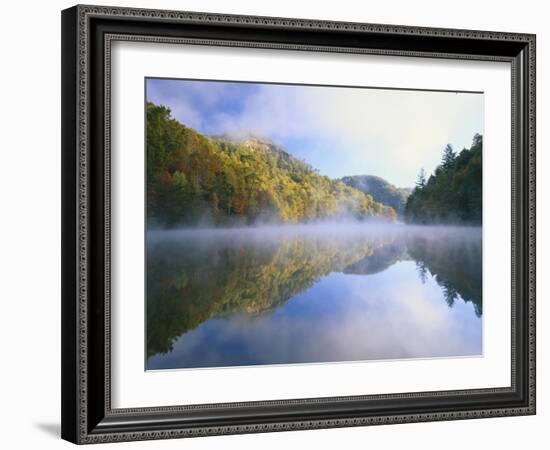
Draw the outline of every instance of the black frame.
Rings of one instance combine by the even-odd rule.
[[[62,438],[77,443],[90,443],[240,433],[535,414],[535,35],[523,34],[245,16],[226,15],[78,5],[62,12]],[[112,409],[110,398],[110,47],[113,40],[152,41],[160,44],[182,42],[204,45],[236,46],[313,51],[504,61],[512,65],[512,343],[512,383],[510,387],[500,388],[308,399],[127,409]]]

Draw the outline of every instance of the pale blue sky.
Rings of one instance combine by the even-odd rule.
[[[335,178],[348,175],[369,174],[380,176],[397,186],[412,187],[421,168],[431,173],[439,162],[443,148],[450,142],[457,151],[470,146],[474,133],[483,133],[483,95],[474,93],[439,92],[248,83],[180,80],[147,79],[147,100],[170,107],[174,118],[204,134],[228,134],[237,136],[250,133],[268,138],[284,147],[293,155],[308,162],[322,174]]]

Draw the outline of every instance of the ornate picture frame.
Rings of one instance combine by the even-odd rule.
[[[535,35],[525,34],[280,18],[227,15],[79,5],[62,11],[62,438],[77,444],[368,425],[462,419],[535,414]],[[113,335],[111,273],[111,182],[116,174],[111,172],[111,49],[114,42],[141,42],[161,45],[187,45],[298,51],[358,55],[371,55],[468,61],[504,62],[510,65],[511,126],[511,300],[510,385],[468,389],[371,394],[347,396],[335,392],[335,396],[194,404],[117,408],[112,403],[112,376],[114,368],[111,341]]]

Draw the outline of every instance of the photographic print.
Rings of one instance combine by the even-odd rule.
[[[203,80],[145,78],[146,163],[146,370],[454,357],[474,357],[483,355],[482,260],[482,195],[483,93]]]

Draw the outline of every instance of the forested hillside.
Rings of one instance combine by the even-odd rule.
[[[427,180],[423,169],[418,178],[417,185],[408,199],[405,209],[406,221],[414,223],[456,223],[480,225],[482,220],[482,135],[476,134],[470,149],[463,149],[457,156],[451,145],[447,145],[443,153],[442,161]]]
[[[349,186],[359,190],[364,193],[372,196],[374,200],[394,208],[399,215],[403,214],[408,196],[410,195],[410,190],[397,187],[380,177],[372,175],[356,175],[343,177],[341,180]]]
[[[344,217],[348,216],[358,219],[376,218],[386,220],[395,220],[396,214],[394,209],[376,201],[370,196],[341,182],[320,175],[311,166],[293,157],[280,147],[266,140],[251,138],[237,142],[218,137],[204,136],[173,119],[168,108],[147,103],[147,216],[149,224],[156,226],[194,225],[201,223],[210,223],[216,225],[250,224],[263,221],[289,223],[307,222],[320,219]]]

